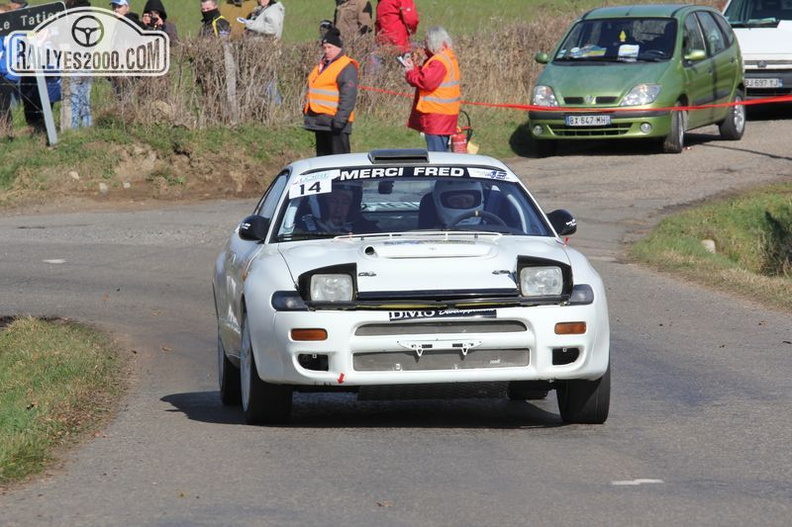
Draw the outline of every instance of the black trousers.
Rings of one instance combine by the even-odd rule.
[[[40,97],[36,77],[22,77],[20,80],[20,90],[25,119],[28,126],[32,127],[35,132],[42,133],[46,132],[45,121]]]
[[[12,124],[11,102],[17,90],[17,85],[9,81],[4,77],[0,75],[0,130],[10,133]]]
[[[350,134],[346,133],[335,133],[328,131],[315,131],[316,143],[316,156],[351,153],[350,142]]]

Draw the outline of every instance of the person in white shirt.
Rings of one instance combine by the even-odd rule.
[[[246,34],[256,36],[271,36],[276,39],[280,40],[282,34],[285,11],[284,5],[276,0],[257,0],[258,5],[250,15],[248,19],[240,19],[240,22],[244,20]]]

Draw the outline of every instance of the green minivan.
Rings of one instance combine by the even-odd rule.
[[[698,5],[646,5],[598,8],[588,12],[573,23],[552,56],[542,53],[536,55],[536,61],[545,65],[534,87],[532,105],[540,107],[529,110],[529,129],[539,155],[549,155],[555,152],[559,141],[595,139],[656,139],[664,152],[678,153],[683,150],[686,131],[717,123],[722,139],[739,140],[744,133],[745,123],[743,64],[738,43],[729,24],[716,9]]]

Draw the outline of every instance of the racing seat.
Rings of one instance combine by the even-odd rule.
[[[434,204],[432,192],[429,192],[422,197],[419,204],[418,217],[418,229],[425,229],[442,228],[437,217],[436,205]]]

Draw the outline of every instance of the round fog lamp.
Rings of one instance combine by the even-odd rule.
[[[653,128],[651,124],[649,123],[642,123],[640,126],[640,131],[645,134],[647,134],[651,132]]]
[[[543,134],[543,130],[542,126],[538,125],[537,125],[535,126],[534,126],[532,131],[535,136],[538,136]]]

